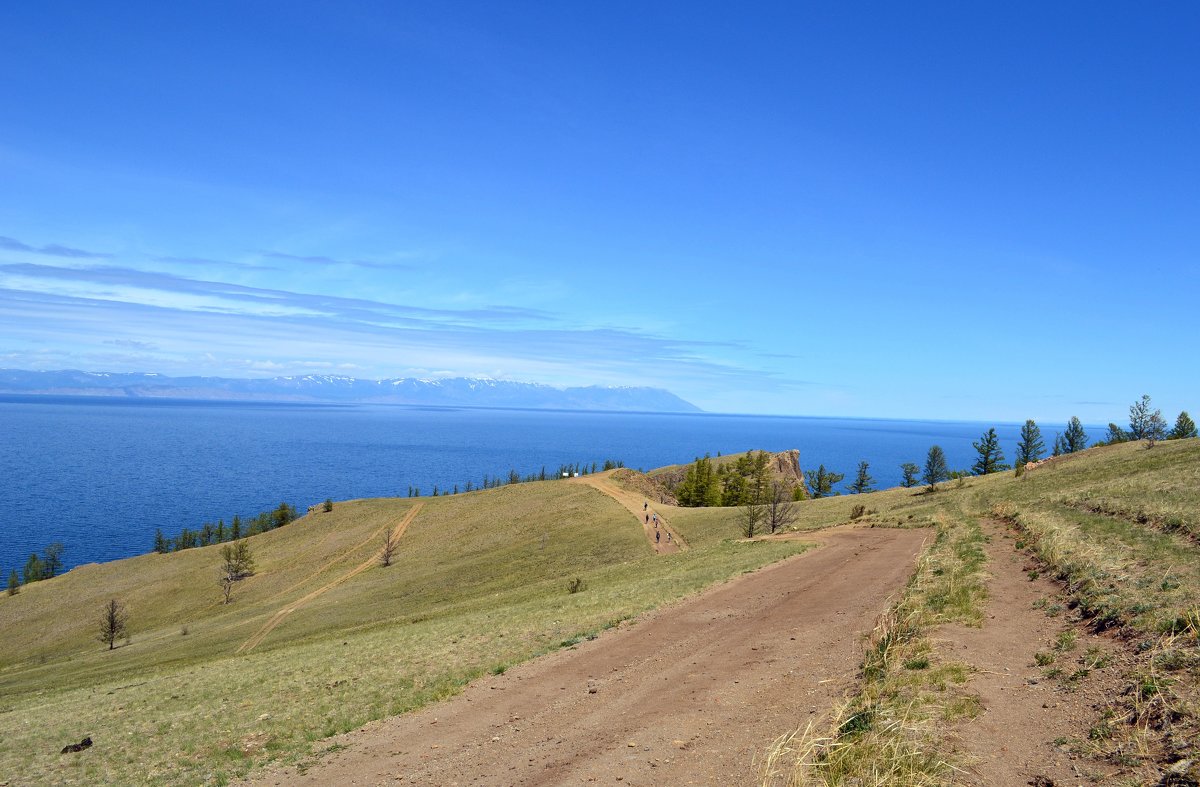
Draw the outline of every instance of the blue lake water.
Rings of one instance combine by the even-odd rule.
[[[931,444],[942,445],[951,468],[969,468],[977,458],[971,444],[990,426],[996,426],[1006,458],[1013,459],[1019,424],[689,414],[685,415],[211,402],[0,396],[0,484],[6,499],[0,526],[0,581],[51,542],[62,542],[66,567],[150,552],[156,527],[169,536],[239,513],[244,519],[286,501],[301,511],[322,500],[405,495],[411,485],[428,495],[434,486],[446,489],[517,470],[521,474],[555,471],[560,465],[619,459],[629,467],[646,469],[689,461],[706,453],[799,449],[802,469],[823,465],[853,478],[858,462],[866,459],[879,488],[900,484],[902,461],[921,465]],[[1041,424],[1047,446],[1064,426]]]

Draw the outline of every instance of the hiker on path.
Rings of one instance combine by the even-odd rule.
[[[645,512],[648,508],[648,501],[644,501],[643,508],[643,509]]]
[[[656,544],[660,542],[661,538],[661,531],[656,531]]]

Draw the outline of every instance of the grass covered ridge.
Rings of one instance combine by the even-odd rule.
[[[515,485],[450,497],[351,501],[250,539],[258,572],[234,587],[232,604],[223,605],[218,584],[219,546],[87,566],[0,598],[0,628],[7,634],[0,656],[0,773],[29,782],[187,784],[228,782],[270,759],[296,760],[315,750],[321,739],[455,693],[473,678],[574,642],[719,581],[803,550],[803,544],[714,542],[707,547],[656,559],[630,513],[604,494],[582,483],[553,481]],[[101,608],[112,597],[128,607],[132,640],[109,653],[96,638]],[[378,553],[385,533],[419,503],[423,506],[404,534],[391,567],[374,566],[338,584],[333,583]],[[330,588],[290,614],[250,652],[236,654],[280,609],[330,584]],[[58,749],[89,734],[96,744],[83,756],[59,756]],[[567,583],[582,578],[586,590],[570,594]]]

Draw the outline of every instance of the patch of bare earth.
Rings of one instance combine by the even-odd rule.
[[[825,709],[853,685],[862,655],[862,638],[908,578],[927,533],[912,530],[845,529],[823,535],[821,548],[744,576],[583,643],[475,682],[454,699],[327,741],[341,748],[311,766],[268,771],[257,783],[279,785],[374,784],[469,785],[549,785],[602,782],[632,785],[747,784],[756,782],[756,760],[775,737]]]
[[[981,785],[1077,785],[1109,782],[1120,775],[1117,766],[1087,755],[1089,739],[1105,730],[1105,709],[1123,688],[1121,673],[1126,658],[1118,642],[1106,635],[1094,633],[1067,611],[1059,585],[1037,574],[1038,566],[1015,549],[1013,533],[996,522],[983,523],[990,537],[988,545],[989,593],[984,623],[979,629],[950,624],[935,631],[942,652],[975,668],[968,688],[980,698],[981,711],[975,718],[958,724],[953,740],[970,767],[962,782]]]

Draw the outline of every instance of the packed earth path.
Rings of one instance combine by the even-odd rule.
[[[1122,691],[1120,647],[1113,636],[1092,632],[1073,614],[1054,619],[1039,608],[1039,601],[1067,601],[1058,585],[1040,574],[1030,557],[1014,549],[1014,534],[997,521],[983,521],[990,578],[983,625],[977,628],[946,624],[935,635],[941,651],[972,666],[969,688],[979,699],[979,715],[957,724],[952,738],[967,769],[958,783],[976,785],[1078,785],[1109,782],[1119,770],[1113,765],[1075,752],[1063,741],[1087,739],[1090,730],[1099,728],[1106,702]],[[1068,674],[1086,666],[1086,677],[1073,680],[1047,678],[1048,666],[1038,665],[1038,652]]]
[[[459,785],[551,785],[619,782],[624,785],[750,784],[758,781],[759,762],[774,739],[821,716],[854,685],[863,650],[864,637],[912,573],[917,554],[931,534],[925,530],[840,527],[811,534],[820,547],[730,581],[574,646],[477,680],[452,699],[322,742],[327,752],[314,762],[266,771],[253,783],[269,785],[386,784]]]
[[[632,492],[621,487],[612,480],[613,470],[600,473],[582,476],[573,480],[593,487],[614,499],[632,513],[642,527],[649,544],[657,554],[669,554],[688,549],[687,543],[672,529],[660,511],[650,504],[648,500],[637,492]]]

